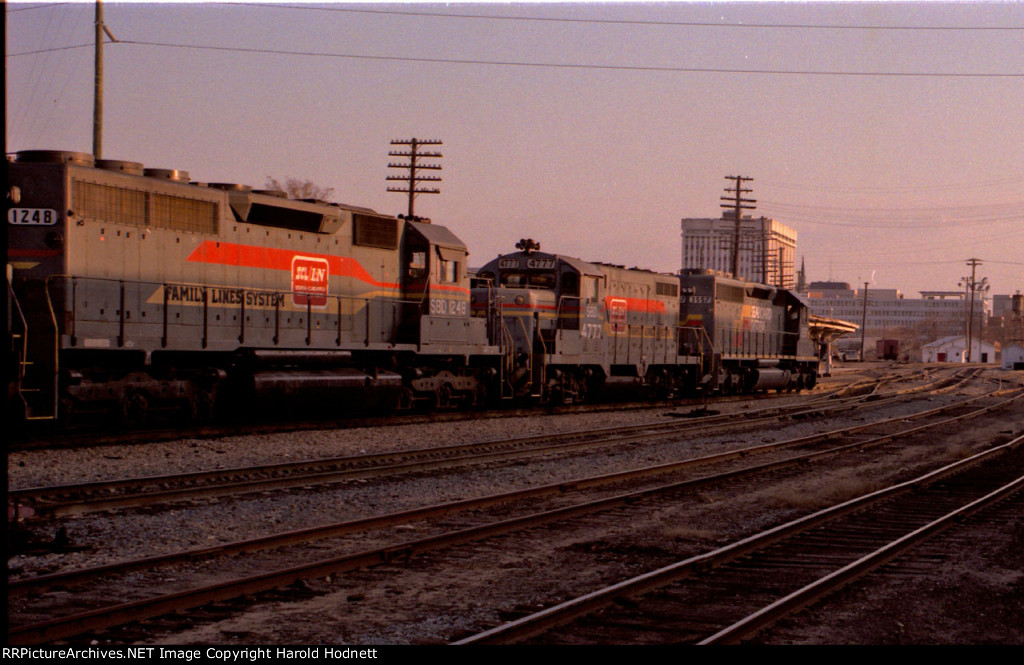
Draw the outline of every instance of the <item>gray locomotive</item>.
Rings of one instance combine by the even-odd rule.
[[[616,381],[634,385],[655,396],[812,387],[818,358],[807,336],[807,307],[794,293],[710,275],[670,275],[542,253],[533,241],[482,266],[471,287],[466,246],[444,226],[347,205],[293,198],[240,185],[193,183],[186,172],[57,151],[24,151],[8,160],[8,333],[11,339],[8,413],[19,420],[73,423],[114,419],[132,426],[157,420],[208,419],[220,411],[269,414],[301,407],[328,414],[424,404],[439,408],[513,398],[572,403]]]
[[[685,271],[677,276],[540,252],[537,242],[524,238],[516,247],[521,251],[497,257],[479,270],[472,300],[474,315],[487,318],[491,339],[498,338],[506,352],[501,372],[503,395],[532,395],[572,402],[610,383],[630,383],[643,387],[650,395],[665,397],[703,392],[744,392],[812,388],[816,383],[818,360],[815,345],[808,337],[809,307],[796,292],[737,280],[715,273]]]
[[[284,408],[289,404],[354,409],[427,400],[440,405],[478,401],[490,379],[498,351],[488,343],[484,322],[470,317],[466,246],[443,226],[386,216],[365,208],[286,198],[281,192],[257,191],[242,185],[189,183],[188,173],[117,161],[94,162],[89,154],[27,150],[8,163],[8,274],[14,379],[9,386],[9,407],[26,420],[115,415],[129,421],[144,421],[157,414],[210,416],[219,404],[258,413]]]

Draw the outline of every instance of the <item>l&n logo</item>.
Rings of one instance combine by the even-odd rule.
[[[301,256],[295,256],[292,261],[291,274],[291,289],[293,293],[293,302],[296,306],[307,307],[326,308],[328,299],[329,265],[327,259]]]

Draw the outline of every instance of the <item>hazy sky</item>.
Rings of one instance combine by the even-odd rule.
[[[996,294],[1024,290],[1024,2],[965,2],[416,4],[149,4],[105,2],[105,22],[119,43],[106,46],[104,157],[187,170],[195,180],[263,185],[268,176],[309,178],[336,191],[334,199],[395,214],[405,211],[404,195],[386,193],[390,139],[443,139],[441,195],[419,196],[416,211],[450,227],[471,248],[471,265],[481,265],[525,236],[538,239],[546,251],[670,272],[680,267],[680,217],[719,216],[726,175],[748,176],[756,211],[796,228],[810,279],[871,283],[916,297],[919,290],[955,290],[973,256]],[[93,12],[92,3],[9,3],[5,4],[7,37],[6,150],[60,149],[92,152]]]

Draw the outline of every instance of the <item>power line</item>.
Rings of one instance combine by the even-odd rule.
[[[47,8],[69,4],[70,3],[51,3],[47,4],[39,5],[29,7],[11,8],[6,9],[6,13],[13,13]]]
[[[927,191],[937,191],[971,189],[988,187],[1019,186],[1024,183],[1024,177],[1014,177],[995,180],[933,185],[893,187],[861,187],[857,188],[841,187],[836,188],[806,184],[763,181],[764,185],[775,188],[825,192],[832,194],[837,193],[903,193]]]
[[[7,54],[5,57],[11,58],[29,55],[35,55],[85,48],[94,48],[94,43],[87,43],[85,44],[81,44],[58,47],[52,47],[30,51],[11,54]]]
[[[502,21],[525,21],[540,22],[620,25],[635,25],[758,29],[797,29],[927,31],[1007,31],[1024,30],[1024,26],[901,26],[879,25],[733,23],[689,21],[647,20],[631,19],[598,19],[551,17],[522,17],[459,13],[420,12],[396,10],[342,8],[330,7],[315,7],[261,3],[230,3],[219,3],[232,6],[258,7],[278,9],[421,17],[471,19]]]
[[[644,72],[788,75],[850,77],[987,78],[1024,78],[1024,73],[891,72],[748,69],[588,64],[434,58],[335,53],[274,49],[182,44],[122,39],[117,44],[166,48],[273,55],[400,62],[539,68]],[[8,55],[12,57],[82,47],[77,45]]]

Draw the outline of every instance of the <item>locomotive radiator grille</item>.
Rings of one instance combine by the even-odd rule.
[[[219,206],[214,202],[97,184],[76,179],[73,191],[73,208],[79,217],[92,221],[123,224],[141,227],[160,228],[193,233],[214,234],[218,233]]]

